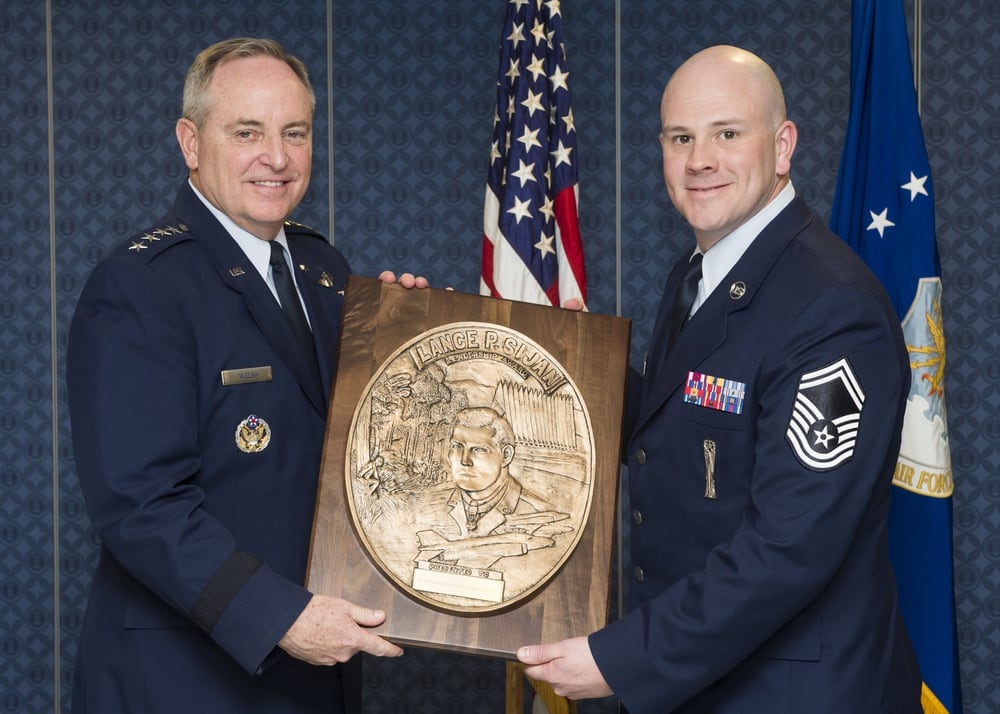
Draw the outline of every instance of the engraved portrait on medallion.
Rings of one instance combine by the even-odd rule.
[[[562,365],[530,338],[510,328],[487,323],[457,322],[430,329],[400,347],[374,372],[357,404],[347,439],[344,475],[350,517],[366,552],[380,570],[402,590],[425,605],[460,614],[500,611],[530,598],[555,575],[579,542],[589,515],[594,487],[594,446],[589,413],[580,392]]]

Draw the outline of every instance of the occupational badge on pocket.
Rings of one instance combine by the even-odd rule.
[[[786,438],[799,461],[808,468],[819,471],[831,470],[850,459],[854,452],[865,395],[845,357],[831,364],[801,376],[790,421],[786,433]]]
[[[238,424],[235,434],[236,446],[245,453],[258,453],[269,445],[271,435],[270,428],[266,421],[252,414]]]

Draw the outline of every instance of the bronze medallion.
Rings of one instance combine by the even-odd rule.
[[[348,508],[365,551],[385,576],[412,597],[435,608],[462,613],[486,613],[512,607],[545,586],[573,552],[584,531],[590,511],[594,484],[594,444],[590,415],[579,390],[560,362],[532,339],[509,327],[483,322],[453,322],[425,331],[398,348],[374,371],[357,404],[347,439],[344,474]]]

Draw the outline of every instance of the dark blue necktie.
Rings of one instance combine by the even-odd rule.
[[[703,257],[701,253],[696,253],[691,257],[678,289],[672,308],[668,347],[668,351],[673,348],[675,340],[685,324],[697,294],[698,284],[702,275],[701,265]]]
[[[315,351],[312,334],[301,304],[290,270],[285,260],[283,248],[277,241],[271,240],[270,245],[271,251],[270,264],[274,283],[282,310],[297,337],[301,347],[311,361],[315,361]]]

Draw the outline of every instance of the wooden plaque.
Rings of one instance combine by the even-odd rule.
[[[435,289],[409,290],[372,279],[350,277],[346,292],[338,368],[331,399],[308,568],[308,589],[387,611],[387,621],[375,631],[396,643],[509,658],[523,645],[587,634],[607,623],[630,323],[625,319]]]

